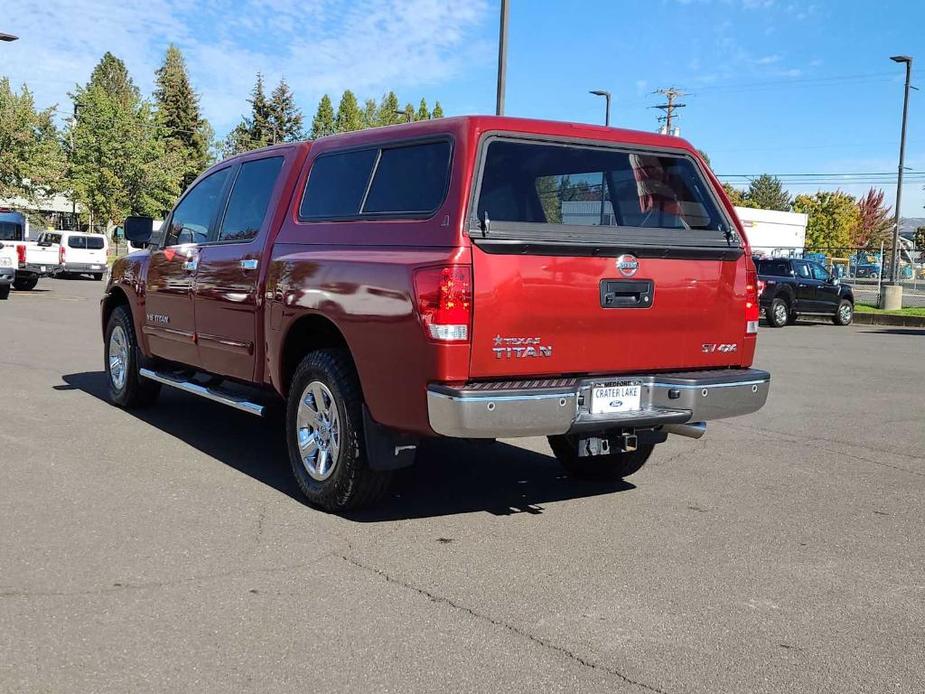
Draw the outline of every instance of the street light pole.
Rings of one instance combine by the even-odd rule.
[[[508,0],[501,0],[500,15],[499,45],[497,83],[496,106],[496,115],[504,115],[505,96],[506,68],[508,12]]]
[[[908,56],[892,56],[891,60],[898,63],[905,63],[906,70],[903,107],[897,186],[895,209],[895,222],[893,238],[893,246],[891,268],[891,284],[896,285],[899,278],[898,268],[899,264],[899,245],[901,214],[901,201],[904,171],[904,156],[908,110],[908,103],[911,79],[912,57]],[[901,301],[901,288],[900,290],[900,303]]]
[[[605,99],[605,127],[609,127],[610,123],[611,92],[604,90],[592,90],[588,93],[598,96],[603,96]],[[600,213],[600,220],[599,224],[603,227],[605,212],[605,200],[606,178],[605,172],[602,172],[601,192]]]

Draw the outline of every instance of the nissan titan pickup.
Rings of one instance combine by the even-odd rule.
[[[708,421],[756,412],[767,399],[770,375],[752,367],[759,321],[758,281],[746,237],[717,180],[692,145],[677,137],[586,125],[475,115],[431,120],[278,145],[235,156],[211,167],[191,184],[155,234],[150,219],[131,216],[125,223],[126,238],[143,249],[116,260],[101,304],[105,360],[112,402],[128,409],[152,404],[166,385],[260,416],[279,401],[285,410],[285,435],[293,475],[310,504],[334,512],[371,504],[385,492],[393,470],[412,464],[421,441],[429,437],[484,439],[544,436],[569,475],[616,479],[635,473],[670,434],[700,438]]]

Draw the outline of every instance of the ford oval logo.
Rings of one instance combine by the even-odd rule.
[[[615,408],[619,408],[623,406],[623,401],[619,400],[614,400],[609,403],[609,407]]]
[[[616,260],[616,266],[618,271],[625,277],[631,277],[635,275],[638,269],[639,265],[638,259],[633,254],[625,254],[620,256]]]

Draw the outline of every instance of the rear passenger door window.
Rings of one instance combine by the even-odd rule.
[[[230,194],[223,219],[219,229],[217,242],[242,242],[251,240],[256,237],[263,225],[269,204],[284,157],[272,157],[245,162],[241,166]]]

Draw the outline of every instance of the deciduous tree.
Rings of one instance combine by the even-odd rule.
[[[64,157],[53,120],[54,108],[39,110],[35,107],[33,95],[25,85],[18,93],[13,90],[8,79],[0,77],[0,198],[20,197],[31,200],[43,197],[60,189],[64,170]]]
[[[884,205],[884,191],[871,188],[864,197],[858,200],[859,220],[856,236],[853,241],[853,245],[865,248],[879,248],[881,241],[892,247],[892,237],[893,221],[890,216],[891,208]]]
[[[820,191],[813,195],[798,195],[793,204],[793,211],[808,214],[805,245],[808,250],[835,253],[840,253],[851,247],[860,219],[860,214],[857,202],[853,197],[841,191]]]
[[[743,207],[755,207],[755,205],[748,200],[745,193],[728,183],[723,183],[723,188],[727,196],[734,206]]]

